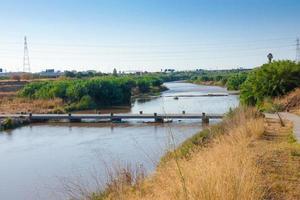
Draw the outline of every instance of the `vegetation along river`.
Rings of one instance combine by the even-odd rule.
[[[142,165],[148,173],[154,170],[162,155],[173,145],[170,134],[173,134],[177,145],[202,129],[201,120],[175,120],[171,123],[157,124],[134,120],[124,123],[115,124],[107,123],[83,123],[61,124],[57,123],[43,124],[34,124],[6,132],[0,132],[0,199],[63,199],[66,192],[64,186],[74,183],[93,189],[96,185],[96,179],[105,182],[108,169],[121,165],[122,166],[129,164],[133,166]],[[198,96],[203,94],[222,93],[228,93],[225,88],[213,86],[205,86],[179,82],[164,83],[170,89],[157,98],[143,99],[136,99],[131,108],[121,112],[134,113],[141,111],[145,113],[180,113],[184,110],[188,113],[213,113],[222,114],[239,104],[238,96],[233,95],[225,96]],[[210,123],[217,123],[219,120],[211,120]],[[173,98],[179,96],[178,100]]]

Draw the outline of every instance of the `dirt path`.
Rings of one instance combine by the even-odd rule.
[[[263,190],[265,191],[265,197],[262,199],[271,200],[289,200],[300,199],[300,144],[297,143],[289,139],[293,128],[292,120],[290,121],[285,121],[285,126],[282,127],[278,116],[274,114],[266,114],[265,125],[265,131],[264,135],[253,143],[253,151],[257,153],[257,158],[256,162],[261,169],[262,183]],[[285,115],[280,116],[285,119],[291,119]]]
[[[282,118],[286,120],[291,121],[293,124],[293,130],[298,142],[300,142],[300,116],[290,113],[284,112],[280,112],[279,114],[281,117]],[[278,119],[278,115],[277,114],[273,114],[265,113],[266,117],[269,118]]]

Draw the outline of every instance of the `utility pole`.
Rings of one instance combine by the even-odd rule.
[[[296,62],[300,62],[300,42],[299,38],[297,38],[296,43]]]
[[[27,42],[27,38],[25,35],[24,40],[24,50],[23,65],[23,72],[29,72],[31,71],[30,68],[29,55]]]

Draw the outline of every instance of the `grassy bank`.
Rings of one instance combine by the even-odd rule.
[[[163,157],[155,173],[145,178],[143,171],[128,169],[121,169],[111,177],[110,181],[107,185],[105,191],[86,194],[82,199],[101,200],[105,199],[110,200],[120,199],[127,200],[153,199],[158,200],[169,200],[228,199],[300,199],[300,192],[299,188],[300,184],[300,145],[296,143],[291,131],[292,126],[288,121],[283,128],[278,120],[265,119],[253,108],[239,108],[232,112],[219,124],[209,127],[186,141],[175,150],[168,153]]]
[[[276,112],[289,112],[294,113],[300,115],[300,88],[297,88],[285,95],[279,97],[273,98],[265,98],[263,102],[258,106],[260,110],[264,111],[265,112],[275,113]]]
[[[8,130],[20,127],[21,126],[29,124],[31,122],[27,119],[19,119],[8,118],[0,120],[0,131]]]
[[[248,73],[249,75],[249,70],[218,70],[216,71],[203,71],[200,73],[196,75],[191,77],[188,81],[192,83],[198,84],[205,85],[219,86],[228,88],[228,90],[239,90],[241,86],[245,81],[247,78]]]
[[[140,177],[136,175],[132,176],[127,173],[121,173],[112,180],[107,186],[105,192],[91,194],[86,199],[192,199],[260,199],[264,193],[260,186],[260,170],[256,164],[253,152],[249,147],[253,141],[260,137],[264,132],[264,124],[263,120],[254,109],[246,108],[239,108],[227,116],[222,123],[210,127],[186,141],[178,148],[174,151],[170,152],[162,159],[161,163],[154,174],[144,180],[136,179],[130,179],[126,180],[126,177]]]

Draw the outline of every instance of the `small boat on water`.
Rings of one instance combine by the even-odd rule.
[[[174,99],[177,100],[179,99],[178,96],[175,96]]]

